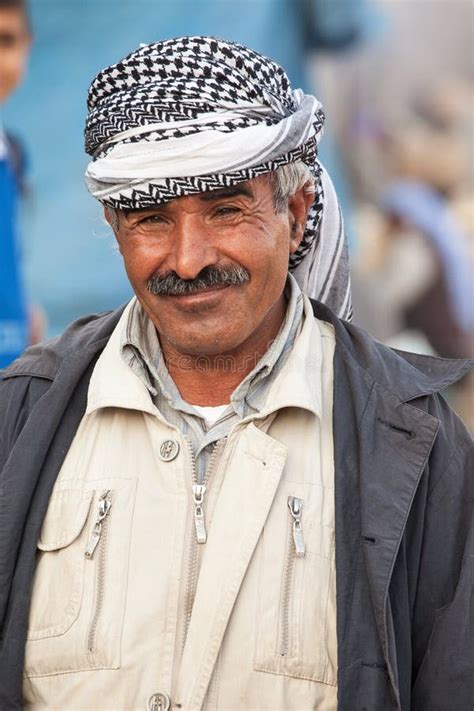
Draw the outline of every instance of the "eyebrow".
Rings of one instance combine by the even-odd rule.
[[[206,202],[227,198],[231,198],[241,196],[252,198],[254,197],[253,192],[247,187],[243,185],[236,185],[216,190],[208,191],[198,195],[199,199]]]

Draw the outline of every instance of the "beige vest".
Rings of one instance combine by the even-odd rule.
[[[305,297],[305,319],[291,355],[271,386],[263,412],[241,421],[218,447],[210,467],[203,516],[208,541],[196,543],[196,508],[192,493],[192,460],[186,438],[163,419],[142,382],[119,357],[120,332],[127,317],[126,310],[96,366],[90,383],[87,409],[57,479],[39,541],[26,653],[24,691],[25,707],[34,709],[81,710],[131,709],[240,710],[336,710],[336,621],[332,409],[334,334],[331,326],[313,318],[310,302]]]

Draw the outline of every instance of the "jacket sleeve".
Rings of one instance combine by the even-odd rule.
[[[471,437],[459,419],[440,396],[432,399],[431,413],[440,420],[441,426],[427,467],[423,522],[416,590],[413,611],[412,634],[412,663],[413,669],[412,708],[421,711],[434,711],[448,708],[453,711],[472,708],[474,697],[474,600],[473,584],[474,554],[474,494],[473,445]]]

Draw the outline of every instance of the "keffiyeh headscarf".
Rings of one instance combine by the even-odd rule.
[[[106,206],[125,209],[147,208],[183,196],[234,185],[300,160],[309,166],[315,179],[315,199],[309,213],[303,240],[296,254],[291,256],[289,267],[305,293],[324,302],[343,318],[351,318],[351,305],[347,249],[342,218],[332,183],[317,159],[317,146],[322,134],[324,115],[317,99],[291,87],[284,70],[274,62],[241,45],[208,37],[184,37],[145,45],[97,75],[89,88],[85,146],[92,159],[86,170],[86,182],[90,193]]]

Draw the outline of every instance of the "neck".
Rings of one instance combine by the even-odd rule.
[[[229,351],[208,355],[204,353],[198,355],[182,353],[176,350],[170,342],[162,338],[161,345],[163,354],[168,370],[182,397],[187,403],[203,406],[216,406],[228,403],[233,392],[237,387],[255,367],[276,338],[284,319],[286,308],[286,303],[284,298],[267,320],[260,325],[258,333],[251,334],[244,343]]]

